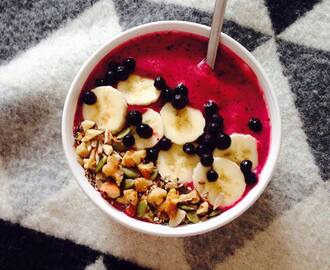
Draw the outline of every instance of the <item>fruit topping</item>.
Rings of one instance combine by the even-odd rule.
[[[207,132],[213,135],[217,135],[220,131],[220,124],[216,122],[212,122],[208,124],[207,127]]]
[[[218,112],[218,106],[215,101],[209,100],[208,102],[204,104],[204,108],[205,112],[206,115],[210,115],[217,114]]]
[[[260,132],[262,129],[262,124],[260,120],[256,118],[251,118],[249,121],[248,126],[252,131],[256,132]]]
[[[147,158],[148,161],[156,161],[158,157],[159,152],[158,151],[156,148],[150,148],[146,150],[147,154],[146,158]]]
[[[82,99],[84,103],[88,105],[92,105],[96,103],[97,99],[96,95],[91,91],[87,91],[83,93]]]
[[[161,91],[161,95],[160,95],[162,100],[165,102],[170,102],[172,99],[173,95],[173,91],[171,89],[167,88],[166,88]]]
[[[195,147],[193,143],[185,143],[183,146],[183,150],[186,154],[191,155],[195,154]]]
[[[252,162],[249,160],[243,160],[242,162],[241,160],[240,167],[240,168],[244,175],[245,174],[251,172],[252,168]]]
[[[120,64],[117,68],[116,73],[118,80],[123,81],[127,80],[130,72],[129,71],[125,66],[121,65]]]
[[[174,93],[175,95],[178,94],[186,96],[188,95],[188,89],[183,83],[179,83],[174,90]]]
[[[153,129],[147,124],[146,124],[140,123],[142,124],[137,125],[136,130],[137,133],[140,137],[145,138],[149,138],[151,137],[153,133]]]
[[[221,150],[223,150],[229,148],[231,144],[231,137],[229,135],[221,133],[221,134],[218,135],[216,139],[216,147]]]
[[[127,119],[127,124],[130,125],[136,126],[140,124],[141,124],[142,120],[142,116],[141,112],[140,112],[136,110],[132,110],[127,113],[126,121]]]
[[[128,134],[124,136],[122,140],[124,145],[127,147],[132,147],[135,143],[135,139],[133,135],[132,134]]]
[[[109,72],[108,70],[105,76],[105,80],[103,80],[107,82],[105,83],[112,85],[117,83],[118,81],[118,76],[116,71],[109,70]]]
[[[208,167],[212,165],[214,160],[213,156],[209,153],[205,153],[207,154],[203,154],[200,158],[200,161],[203,166]]]
[[[252,172],[247,172],[249,173],[245,173],[244,176],[246,184],[252,185],[256,183],[257,182],[257,178],[256,174]]]
[[[211,169],[207,171],[207,180],[210,182],[214,182],[218,179],[218,175],[216,171],[212,169]]]
[[[170,149],[172,145],[172,144],[171,140],[167,139],[169,138],[163,137],[158,143],[157,145],[159,149],[159,150],[163,150],[166,151]]]
[[[112,61],[111,60],[108,64],[108,70],[113,71],[117,71],[117,67],[120,65],[116,62]]]
[[[135,70],[136,62],[134,58],[130,57],[128,58],[126,58],[123,63],[123,65],[129,73],[131,73]]]
[[[158,90],[165,90],[167,86],[166,87],[166,83],[163,77],[158,76],[158,77],[155,78],[154,83],[154,87]]]
[[[209,147],[203,144],[198,144],[200,145],[197,145],[195,149],[197,154],[197,155],[202,156],[203,154],[210,153],[211,151]]]
[[[108,84],[107,80],[103,79],[96,79],[95,81],[95,85],[96,87],[100,86],[104,86]]]
[[[188,99],[187,96],[186,96],[182,94],[175,94],[172,99],[171,102],[172,105],[175,109],[180,110],[184,108],[188,103]]]

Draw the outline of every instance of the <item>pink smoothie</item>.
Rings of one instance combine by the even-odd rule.
[[[241,58],[224,45],[220,45],[215,70],[210,70],[206,64],[202,62],[206,54],[207,46],[207,38],[182,32],[171,31],[144,35],[126,42],[113,50],[101,60],[91,73],[84,85],[82,91],[86,91],[95,88],[95,79],[103,78],[107,68],[107,64],[110,60],[120,62],[129,57],[133,57],[136,61],[135,73],[152,78],[162,75],[169,87],[174,88],[179,83],[183,83],[187,86],[190,105],[203,111],[203,105],[210,99],[214,100],[219,106],[219,113],[224,119],[224,131],[228,134],[235,132],[239,133],[250,134],[258,140],[259,165],[255,171],[259,174],[267,158],[270,139],[270,122],[266,104],[263,96],[263,92],[253,71]],[[264,128],[258,133],[251,131],[248,127],[248,120],[253,117],[260,119]],[[81,119],[81,108],[78,106],[74,125],[78,125]],[[159,111],[163,105],[161,101],[148,106]],[[134,106],[134,108],[143,109],[142,107]]]

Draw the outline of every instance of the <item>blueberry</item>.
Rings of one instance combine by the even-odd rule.
[[[214,160],[213,156],[211,155],[213,154],[207,153],[205,154],[204,154],[200,157],[200,161],[203,166],[207,167],[212,165]]]
[[[136,66],[136,62],[134,58],[130,57],[126,59],[125,59],[123,63],[123,65],[127,70],[130,73],[134,71]]]
[[[201,140],[201,144],[208,146],[210,148],[214,148],[216,144],[216,138],[214,137],[210,134],[206,133],[207,134],[203,134],[203,136]]]
[[[248,125],[251,130],[255,132],[260,132],[262,129],[262,124],[260,120],[256,118],[251,118],[249,121]]]
[[[161,138],[157,145],[158,145],[159,149],[162,150],[166,151],[170,149],[172,145],[171,139],[170,141],[168,138],[164,137],[162,138]]]
[[[136,131],[139,136],[143,138],[150,138],[152,136],[153,132],[152,128],[148,125],[142,123],[137,126]]]
[[[95,81],[95,85],[96,87],[103,86],[107,85],[107,80],[103,79],[96,79]]]
[[[217,135],[220,131],[220,124],[215,122],[212,122],[208,124],[207,127],[207,132],[208,132],[213,135]]]
[[[106,79],[107,83],[111,84],[112,85],[117,83],[118,81],[118,75],[116,71],[109,70],[106,74]]]
[[[256,174],[252,172],[247,172],[249,173],[244,174],[244,176],[246,184],[252,185],[256,183],[257,182],[257,178]]]
[[[184,108],[188,103],[188,98],[185,96],[181,94],[177,94],[172,98],[171,103],[174,108],[179,110]]]
[[[166,83],[163,77],[162,77],[159,76],[155,78],[154,83],[155,88],[159,90],[165,90],[166,88]]]
[[[210,148],[208,146],[201,144],[199,144],[195,149],[197,154],[200,156],[207,153],[211,152]]]
[[[195,146],[191,143],[185,143],[183,146],[183,151],[188,154],[191,155],[195,154]]]
[[[243,160],[240,164],[240,168],[243,174],[247,174],[247,173],[251,172],[252,168],[252,162],[249,160]]]
[[[84,91],[82,98],[84,103],[90,105],[94,104],[95,103],[96,103],[97,98],[95,94],[94,93],[90,91],[86,91],[85,93]]]
[[[146,158],[147,158],[148,161],[153,161],[153,162],[157,160],[158,156],[158,150],[155,148],[150,148],[146,150],[147,154]]]
[[[181,83],[177,85],[174,91],[175,96],[176,94],[180,94],[186,96],[187,96],[188,92],[188,90],[186,86],[183,84]]]
[[[140,112],[136,110],[132,110],[128,112],[126,120],[127,120],[128,125],[132,125],[136,126],[140,124],[141,124],[142,120],[142,116],[141,112]]]
[[[218,110],[218,106],[214,101],[210,100],[205,104],[204,105],[205,114],[207,115],[210,115],[217,114]]]
[[[165,102],[168,102],[172,100],[173,95],[173,91],[168,88],[165,89],[164,88],[161,92],[161,96],[160,94],[162,100]]]
[[[216,147],[221,150],[224,150],[230,147],[231,143],[231,139],[229,135],[221,133],[217,137]]]
[[[128,134],[124,136],[122,140],[123,144],[127,147],[130,147],[134,145],[135,143],[135,139],[133,135],[132,134]]]
[[[119,64],[117,62],[113,61],[109,61],[108,66],[108,70],[111,71],[109,70],[114,71],[116,72],[117,70],[117,68]]]
[[[207,174],[207,178],[209,182],[214,182],[218,179],[218,175],[217,172],[212,169],[208,170]]]
[[[120,65],[117,68],[117,76],[118,80],[122,81],[127,80],[128,76],[129,76],[129,72],[127,68],[124,67],[126,66]]]

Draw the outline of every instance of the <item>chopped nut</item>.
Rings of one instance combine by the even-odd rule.
[[[177,204],[179,200],[179,194],[175,189],[171,189],[169,192],[165,201],[161,206],[160,211],[165,211],[166,214],[171,218],[173,218],[175,215],[177,211]]]
[[[92,140],[91,143],[92,148],[96,148],[98,145],[98,141],[96,140]]]
[[[113,151],[113,147],[110,145],[105,144],[101,147],[103,148],[103,152],[107,155],[110,156]]]
[[[95,122],[87,120],[86,120],[81,123],[81,127],[82,127],[84,132],[88,131],[87,130],[92,128],[95,124]]]
[[[101,155],[103,151],[103,148],[101,143],[99,143],[97,149],[97,154]]]
[[[149,193],[147,199],[149,203],[156,205],[160,205],[163,201],[167,194],[166,190],[156,187]]]
[[[184,219],[186,215],[186,212],[184,210],[178,209],[175,213],[174,215],[170,216],[169,225],[169,226],[173,227],[177,227]]]
[[[99,173],[96,173],[95,179],[98,180],[105,180],[106,179],[105,175],[101,172],[97,172]]]
[[[78,132],[75,137],[75,140],[80,141],[82,140],[83,136],[81,132]]]
[[[120,185],[123,179],[123,173],[122,171],[118,171],[112,176],[115,181],[117,185],[117,186],[121,186]]]
[[[79,164],[82,165],[84,164],[83,159],[79,156],[77,154],[76,158]]]
[[[109,197],[114,199],[120,196],[120,190],[116,184],[109,182],[105,182],[101,185],[100,190],[100,191],[105,192]]]
[[[98,153],[96,152],[95,156],[96,164],[98,164],[100,160],[100,157]]]
[[[83,160],[84,164],[84,168],[86,169],[90,169],[92,170],[96,168],[95,151],[96,153],[95,149],[93,149],[90,154],[89,158]]]
[[[197,215],[203,214],[208,212],[209,205],[207,201],[204,201],[199,207],[196,212]]]
[[[155,169],[154,164],[151,162],[150,162],[146,164],[141,163],[138,165],[138,169],[142,175],[144,177],[148,179],[150,179],[150,178],[153,173]]]
[[[119,171],[120,167],[119,166],[119,161],[113,156],[108,156],[107,161],[107,163],[103,166],[102,171],[106,176],[112,176]]]
[[[136,206],[138,203],[138,195],[136,191],[132,189],[128,189],[123,191],[123,196],[116,199],[117,202],[127,205],[130,204]]]
[[[200,199],[200,198],[196,190],[194,188],[194,190],[187,194],[184,194],[180,195],[179,200],[179,202],[186,202],[190,201],[192,203],[198,203]]]
[[[108,144],[112,142],[112,139],[113,137],[110,130],[108,129],[105,130],[104,143],[107,144]]]
[[[165,189],[174,189],[178,187],[176,186],[178,186],[176,182],[172,181],[171,181],[167,183],[166,182]]]
[[[131,151],[127,151],[123,157],[122,161],[122,165],[126,167],[134,167],[141,163],[142,161],[146,156],[146,151],[144,150],[133,151],[129,150]]]
[[[135,188],[136,191],[139,192],[143,192],[147,191],[148,188],[151,184],[152,186],[152,181],[145,178],[139,177],[141,178],[136,178],[134,182]]]
[[[103,130],[90,129],[88,130],[87,130],[83,139],[81,140],[85,142],[85,141],[89,141],[96,137],[97,136],[98,136],[104,132]]]
[[[90,150],[88,150],[86,143],[82,142],[76,149],[76,154],[82,158],[85,158],[89,156],[90,152]]]

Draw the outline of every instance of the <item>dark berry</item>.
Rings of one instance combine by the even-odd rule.
[[[230,147],[231,143],[231,139],[229,135],[225,134],[219,134],[217,137],[216,147],[221,150],[224,150]]]
[[[158,150],[155,148],[150,148],[146,150],[147,154],[146,158],[147,158],[148,161],[153,161],[153,162],[157,160],[158,156]]]
[[[83,102],[86,104],[91,105],[95,103],[97,99],[96,95],[94,93],[90,91],[86,91],[85,93],[84,91],[82,98],[83,98]]]
[[[118,81],[118,77],[116,71],[109,70],[106,74],[106,80],[109,84],[113,85],[111,84],[116,84]]]
[[[251,185],[256,183],[257,182],[257,178],[256,174],[252,172],[247,172],[249,173],[244,174],[244,176],[246,184],[247,184]]]
[[[213,123],[218,123],[221,127],[223,124],[223,117],[220,115],[216,113],[215,114],[209,115],[208,114],[206,119],[208,123],[215,122]]]
[[[168,102],[172,100],[173,95],[173,91],[168,88],[166,88],[161,91],[161,95],[160,95],[162,100],[165,102]]]
[[[124,67],[126,66],[120,65],[117,68],[117,76],[118,80],[122,80],[121,81],[127,80],[128,76],[129,76],[129,72],[127,68]]]
[[[95,81],[95,85],[96,87],[103,86],[107,85],[107,80],[103,79],[96,79]]]
[[[172,98],[171,103],[174,108],[179,110],[184,108],[188,103],[188,99],[185,95],[179,94],[177,94]]]
[[[182,95],[187,96],[188,92],[188,90],[186,86],[183,84],[181,83],[177,85],[174,91],[175,95],[177,94],[181,94]]]
[[[152,128],[149,125],[145,124],[141,123],[143,124],[139,124],[136,128],[136,131],[139,136],[143,138],[150,138],[152,136],[153,132]]]
[[[205,145],[201,144],[200,144],[198,145],[197,145],[195,149],[197,154],[200,156],[207,153],[210,153],[211,151],[209,147]]]
[[[159,149],[159,150],[163,150],[166,151],[170,149],[172,145],[171,139],[170,141],[168,138],[164,137],[162,138],[161,138],[157,145],[158,145]]]
[[[217,135],[220,131],[220,127],[219,123],[213,122],[212,122],[208,124],[207,127],[207,132],[208,132],[213,135]]]
[[[210,134],[207,133],[203,135],[201,142],[201,144],[208,146],[210,148],[214,148],[216,144],[216,138]]]
[[[195,146],[191,143],[185,143],[183,146],[183,151],[188,154],[191,155],[195,154]]]
[[[163,78],[159,76],[155,78],[154,83],[155,88],[159,90],[165,90],[166,88],[166,83],[164,79],[165,78]]]
[[[210,100],[205,104],[204,105],[205,114],[207,115],[210,115],[217,114],[218,110],[218,106],[214,101]]]
[[[108,64],[108,69],[109,71],[113,71],[116,72],[117,71],[118,63],[113,61],[110,61]]]
[[[262,129],[262,124],[260,120],[256,118],[251,118],[249,121],[248,125],[251,130],[255,132],[260,132]]]
[[[218,175],[216,171],[212,169],[208,170],[207,174],[207,178],[209,182],[214,182],[218,179]]]
[[[123,63],[123,65],[127,70],[130,73],[134,71],[135,70],[136,62],[134,58],[130,57],[126,59],[125,59]]]
[[[200,161],[203,166],[207,167],[212,165],[214,160],[213,156],[211,155],[213,154],[207,153],[205,154],[204,154],[200,157]]]
[[[123,144],[127,147],[130,147],[134,145],[135,143],[135,139],[133,135],[131,134],[127,134],[129,135],[125,135],[122,140]]]
[[[243,160],[240,164],[240,168],[243,174],[245,174],[251,172],[252,168],[252,162],[249,160]]]
[[[142,116],[141,112],[140,112],[136,110],[132,110],[128,112],[126,120],[127,120],[128,125],[132,125],[136,126],[140,124],[141,124],[142,120]]]

